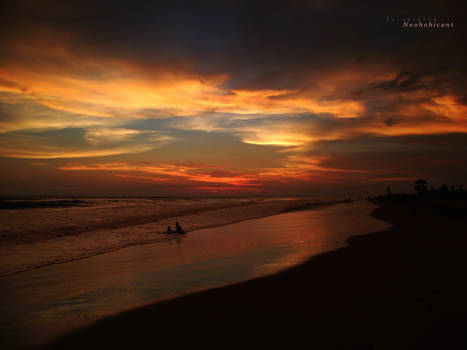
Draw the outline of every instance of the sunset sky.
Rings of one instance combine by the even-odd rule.
[[[465,18],[459,2],[439,1],[429,5],[426,1],[398,2],[305,1],[130,1],[5,1],[0,9],[0,195],[270,195],[351,196],[383,193],[388,185],[395,191],[410,191],[414,180],[421,177],[437,187],[443,184],[467,185],[467,67]],[[402,18],[423,16],[454,24],[454,28],[403,28]]]

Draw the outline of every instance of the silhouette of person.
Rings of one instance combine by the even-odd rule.
[[[167,233],[173,233],[172,229],[171,228],[169,224],[167,227]]]
[[[184,232],[181,226],[177,221],[176,224],[176,232],[179,233],[184,233]]]

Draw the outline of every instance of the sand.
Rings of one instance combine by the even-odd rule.
[[[385,231],[351,238],[347,247],[317,256],[298,266],[277,274],[194,294],[144,307],[104,319],[90,326],[62,337],[46,347],[51,349],[103,347],[108,348],[120,348],[143,343],[152,344],[173,331],[181,332],[181,328],[198,329],[211,334],[210,328],[224,328],[221,334],[242,335],[234,328],[302,328],[307,328],[307,347],[324,344],[329,347],[352,346],[393,349],[410,348],[461,348],[466,343],[467,307],[467,285],[465,281],[467,221],[460,215],[440,215],[429,208],[414,208],[407,204],[394,204],[389,200],[379,200],[381,207],[375,210],[374,216],[392,223],[393,227]],[[197,340],[187,337],[178,337],[177,344],[192,345]]]

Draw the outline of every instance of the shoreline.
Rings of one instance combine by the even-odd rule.
[[[390,229],[371,234],[350,237],[346,247],[314,257],[299,266],[271,275],[223,287],[211,289],[135,309],[103,319],[89,326],[58,338],[43,348],[83,348],[91,344],[120,347],[133,341],[150,343],[158,328],[217,328],[312,328],[314,343],[325,343],[332,346],[347,345],[366,345],[378,348],[400,348],[426,346],[436,343],[454,345],[463,340],[467,322],[466,284],[461,277],[467,262],[465,254],[467,222],[464,218],[435,215],[427,209],[413,210],[408,206],[380,200],[372,215],[393,225]]]
[[[331,205],[339,203],[339,201],[319,202],[311,202],[305,199],[294,199],[290,200],[275,200],[284,204],[288,201],[292,206],[285,205],[283,208],[273,208],[265,212],[259,212],[255,214],[247,216],[235,218],[219,223],[215,223],[198,225],[195,229],[190,229],[186,230],[187,234],[194,231],[202,229],[220,227],[236,223],[290,212],[304,210],[314,210]],[[70,262],[89,258],[94,256],[111,253],[125,248],[149,244],[161,244],[176,238],[162,232],[150,232],[151,240],[131,242],[121,246],[113,247],[109,247],[105,250],[90,253],[85,255],[48,262],[9,272],[0,274],[0,278],[29,271],[53,265],[62,264]],[[265,202],[247,202],[242,205],[238,204],[228,207],[215,210],[202,210],[194,214],[187,215],[202,215],[206,213],[239,208],[240,209],[248,207],[259,206]],[[23,244],[1,247],[9,250],[17,248],[23,248]],[[168,218],[173,221],[181,221],[185,216],[176,216]],[[29,244],[46,244],[47,240],[36,242]],[[156,220],[151,224],[159,224],[162,220]],[[157,236],[153,236],[157,233]]]

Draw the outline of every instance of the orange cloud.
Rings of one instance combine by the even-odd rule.
[[[319,182],[333,181],[343,174],[358,174],[352,170],[325,168],[320,165],[322,160],[306,158],[301,151],[312,149],[314,142],[349,138],[364,134],[394,136],[398,135],[467,132],[467,107],[456,103],[453,95],[439,95],[419,89],[394,95],[387,94],[376,96],[389,105],[400,100],[408,102],[390,110],[398,119],[392,126],[383,122],[388,111],[368,112],[365,98],[350,100],[352,88],[358,86],[369,86],[371,81],[390,81],[396,75],[386,67],[371,67],[367,70],[348,68],[310,78],[310,86],[297,89],[228,89],[229,74],[220,74],[203,77],[186,69],[177,72],[161,67],[145,67],[122,60],[80,57],[59,45],[55,45],[46,55],[66,64],[70,70],[56,68],[52,65],[40,66],[12,63],[0,67],[0,101],[13,111],[11,120],[0,121],[0,132],[6,133],[24,129],[58,129],[74,127],[84,128],[85,147],[60,147],[33,138],[23,139],[5,138],[0,144],[0,155],[18,158],[70,158],[95,157],[148,151],[171,139],[162,132],[133,130],[123,126],[131,119],[182,117],[184,121],[172,124],[175,129],[220,131],[238,136],[244,143],[279,146],[287,149],[283,167],[256,170],[251,173],[216,174],[198,169],[169,165],[156,166],[130,165],[126,163],[97,163],[93,165],[62,166],[62,170],[87,170],[121,172],[120,176],[139,176],[160,181],[160,177],[181,177],[194,182],[221,183],[236,186],[255,186],[259,183],[290,178]],[[282,120],[269,122],[217,125],[210,119],[214,112],[232,120],[265,119],[273,115],[283,115]],[[299,114],[316,114],[329,121],[329,128],[324,120],[314,126],[309,120],[294,122]],[[30,54],[39,48],[24,47],[16,48]],[[40,111],[37,105],[47,107],[46,111]],[[96,74],[87,74],[87,68]],[[135,175],[127,172],[145,173]]]
[[[64,144],[62,140],[53,139],[39,133],[15,133],[5,134],[0,139],[0,156],[15,158],[42,159],[79,158],[97,157],[126,154],[131,153],[139,153],[157,148],[171,140],[171,138],[154,131],[141,131],[118,128],[109,129],[105,128],[91,128],[84,134],[84,138],[88,143],[72,145]]]
[[[74,165],[60,166],[59,170],[78,171],[90,170],[99,171],[128,172],[147,173],[153,175],[152,177],[144,176],[145,179],[150,179],[155,181],[172,180],[172,177],[179,177],[198,182],[202,182],[223,183],[232,185],[251,186],[256,186],[250,182],[256,177],[246,174],[239,174],[219,175],[214,172],[205,172],[204,167],[197,169],[192,166],[188,166],[176,164],[163,164],[153,165],[137,164],[131,165],[125,162],[115,162],[111,163],[81,164]],[[140,175],[128,174],[116,174],[121,177],[127,177],[144,178]]]
[[[467,106],[463,104],[457,103],[455,97],[451,95],[445,95],[441,97],[437,97],[432,99],[431,103],[426,103],[422,104],[423,108],[434,113],[438,115],[447,117],[453,119],[451,120],[462,122],[467,124]]]
[[[55,48],[50,53],[54,59],[62,60],[79,72],[71,72],[51,66],[31,67],[12,63],[0,67],[0,91],[13,93],[52,109],[89,117],[111,118],[109,117],[142,118],[148,117],[141,111],[148,110],[160,111],[160,117],[179,116],[193,116],[215,111],[242,115],[249,114],[286,114],[309,113],[329,113],[341,117],[357,117],[363,113],[365,108],[359,101],[343,100],[328,101],[321,97],[329,92],[325,90],[298,91],[285,89],[279,90],[226,90],[223,86],[230,78],[226,73],[214,76],[202,77],[197,74],[183,71],[177,73],[159,68],[152,69],[135,65],[123,61],[104,59],[90,62],[86,57],[78,57],[62,48]],[[42,124],[38,120],[35,125],[45,128],[66,127],[67,123],[52,123],[48,120],[43,120]],[[80,72],[80,68],[85,71],[90,65],[96,77]],[[6,97],[0,96],[0,103]],[[76,62],[81,62],[82,67],[78,66]]]
[[[101,171],[112,172],[116,177],[152,181],[170,184],[188,181],[191,187],[211,189],[215,187],[218,192],[224,184],[230,190],[238,188],[247,188],[261,190],[266,184],[271,182],[286,183],[297,180],[319,183],[333,183],[344,177],[354,174],[358,176],[371,174],[372,172],[365,170],[343,169],[325,167],[320,164],[327,158],[323,157],[311,159],[305,156],[292,155],[284,159],[282,166],[274,168],[262,169],[248,172],[221,170],[215,166],[199,165],[191,165],[141,162],[132,164],[125,162],[81,163],[76,163],[60,166],[59,169],[65,171]],[[200,182],[202,185],[195,184]]]

